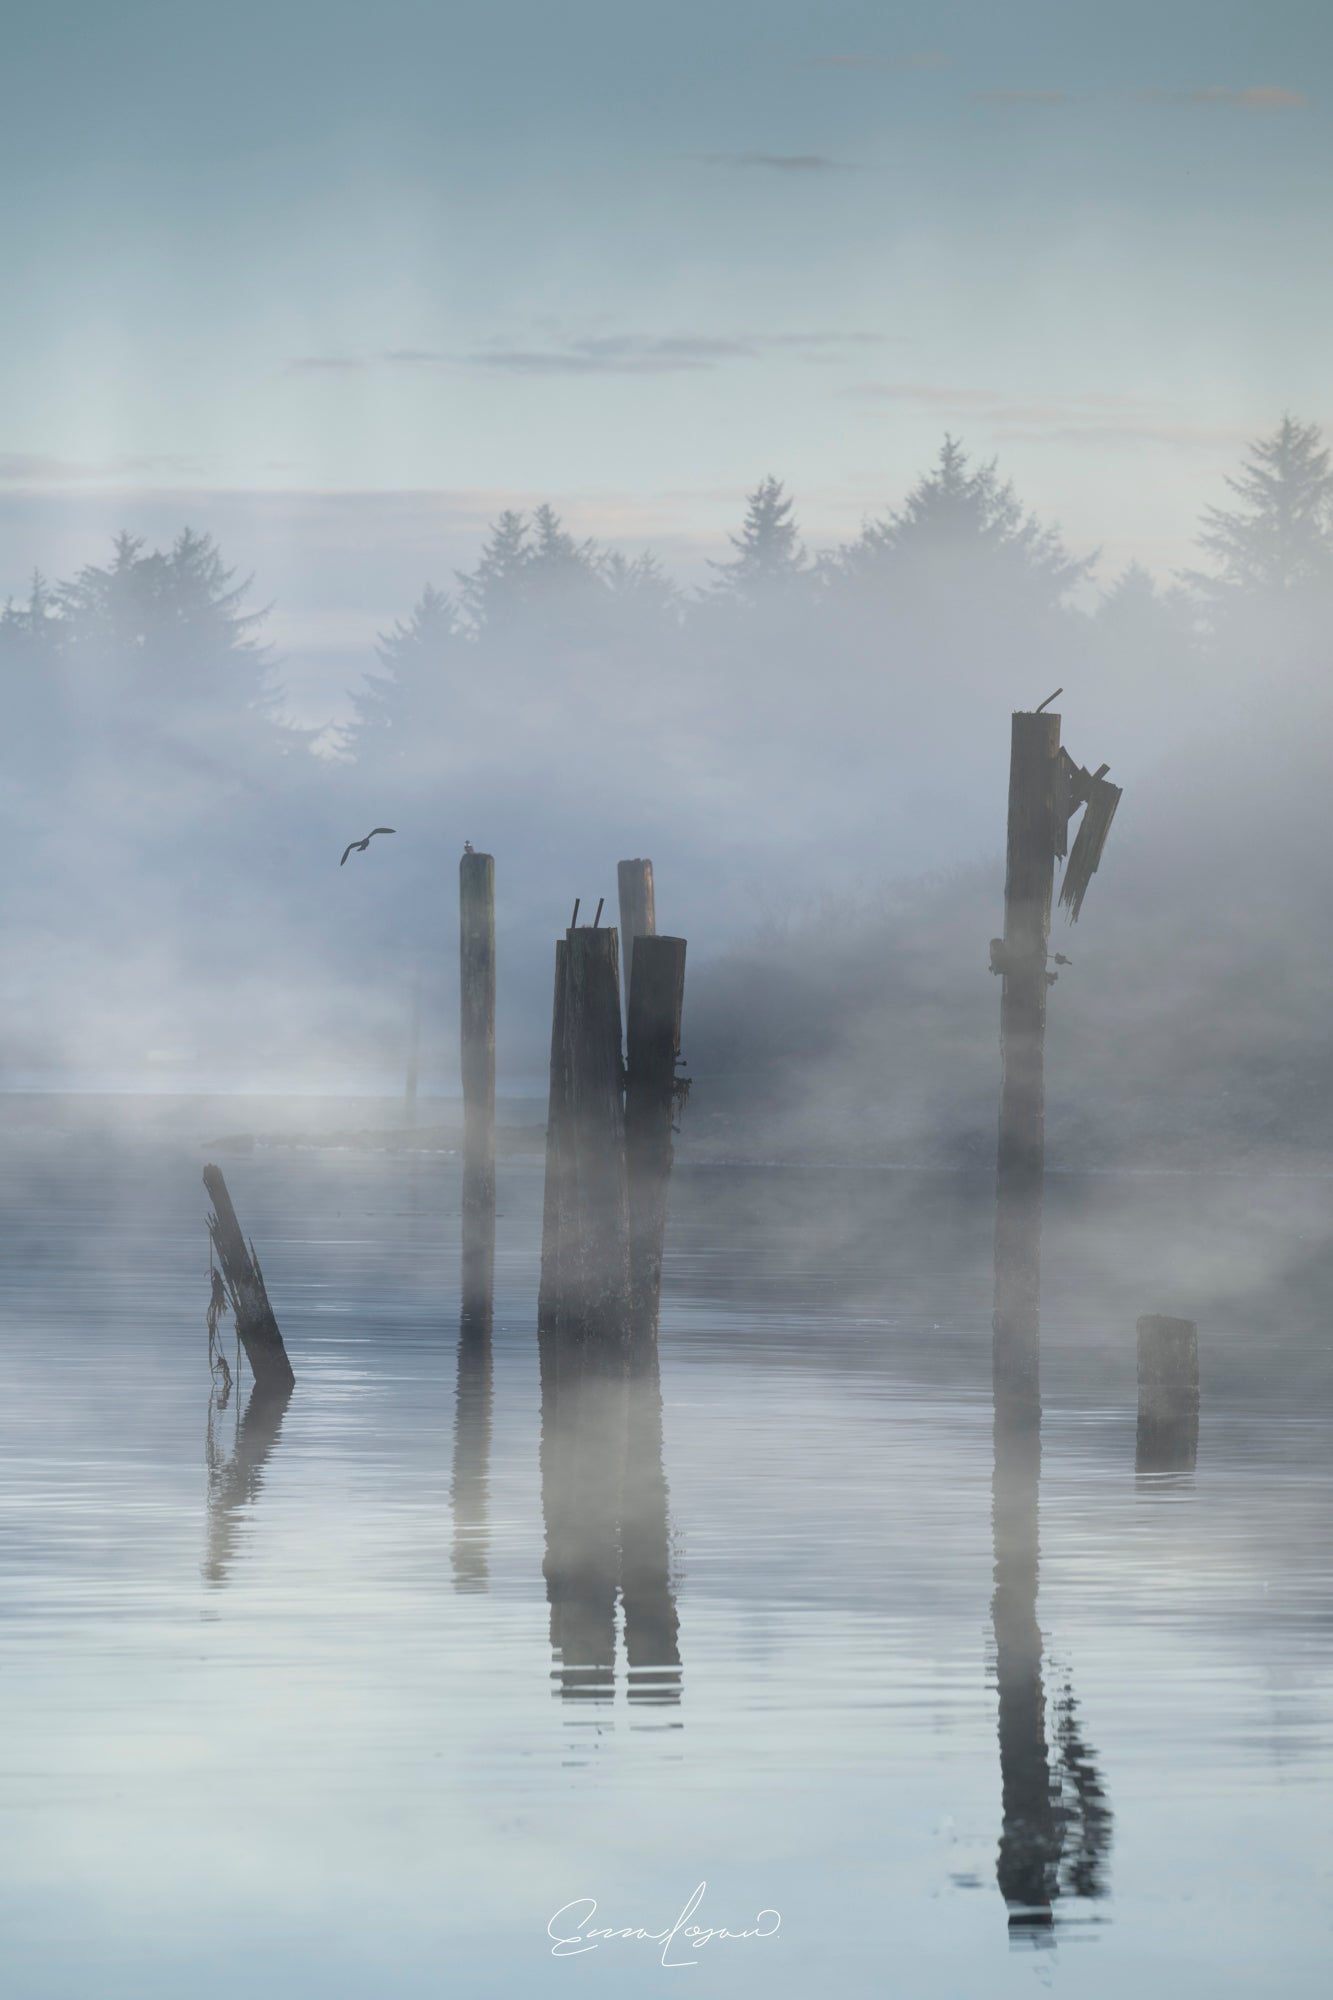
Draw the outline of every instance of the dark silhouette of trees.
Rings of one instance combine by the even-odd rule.
[[[257,634],[268,610],[244,610],[252,580],[236,581],[210,536],[186,527],[167,550],[146,550],[143,540],[124,532],[116,537],[110,563],[85,565],[73,579],[56,585],[45,630],[57,656],[85,686],[95,680],[114,685],[121,699],[137,693],[172,707],[199,704],[216,707],[220,693],[229,707],[270,711],[278,698],[271,686],[272,652]]]
[[[1047,612],[1061,606],[1075,587],[1089,577],[1098,557],[1074,558],[1068,553],[1056,528],[1042,525],[1022,507],[1011,482],[1001,480],[994,459],[973,467],[958,440],[946,434],[934,467],[920,478],[901,507],[863,528],[860,538],[836,552],[832,566],[842,580],[915,607],[947,608],[962,592],[972,599],[984,597],[991,611]]]
[[[1210,570],[1190,570],[1186,579],[1214,608],[1240,595],[1277,601],[1326,592],[1333,583],[1333,471],[1320,428],[1285,415],[1272,435],[1255,441],[1239,474],[1225,483],[1241,504],[1231,510],[1208,506],[1198,538],[1212,565]]]
[[[709,565],[715,572],[712,590],[754,605],[785,595],[809,578],[810,566],[794,517],[794,502],[775,475],[767,475],[747,497],[745,517],[740,534],[728,536],[735,556]]]
[[[446,728],[454,673],[467,657],[470,643],[460,628],[457,604],[445,593],[428,584],[406,621],[397,620],[391,632],[381,635],[377,644],[379,667],[355,696],[352,732],[366,755],[403,755],[403,733],[414,726]]]

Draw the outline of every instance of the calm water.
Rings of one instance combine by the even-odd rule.
[[[210,1398],[205,1329],[207,1140],[244,1122],[179,1106],[174,1128],[114,1129],[73,1102],[11,1117],[0,1157],[0,1960],[7,1995],[110,1996],[921,1995],[1326,1991],[1333,1937],[1329,1303],[1332,1182],[1237,1178],[1064,1179],[1052,1185],[1046,1230],[1038,1652],[1030,1596],[1016,1623],[994,1617],[988,1227],[985,1178],[680,1166],[675,1184],[659,1371],[634,1411],[624,1591],[615,1602],[616,1538],[568,1500],[598,1491],[595,1465],[559,1485],[548,1453],[544,1496],[535,1319],[542,1178],[539,1163],[501,1162],[496,1310],[490,1365],[459,1345],[458,1163],[446,1157],[257,1149],[216,1156],[255,1239],[299,1381],[281,1418],[243,1422],[248,1382],[219,1410]],[[1134,1319],[1141,1311],[1188,1313],[1200,1326],[1202,1423],[1193,1473],[1135,1476]],[[595,1899],[594,1925],[671,1930],[699,1883],[708,1885],[690,1922],[777,1935],[664,1946],[613,1939],[554,1959],[547,1925],[562,1906]],[[996,1868],[1055,1887],[1052,1928],[1011,1925]],[[555,1935],[577,1934],[588,1904],[564,1915]]]

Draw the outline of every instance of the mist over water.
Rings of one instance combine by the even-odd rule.
[[[708,1995],[1248,1999],[1327,1987],[1333,1709],[1329,1543],[1333,1135],[1328,760],[1333,731],[1333,505],[1326,234],[1333,38],[1316,8],[901,6],[677,3],[669,23],[603,0],[459,10],[401,0],[160,7],[22,9],[5,36],[5,318],[0,358],[0,1982],[6,2000],[435,2000],[596,1989],[647,1997],[682,1970]]]
[[[224,1993],[243,1975],[299,1993],[434,1992],[443,1956],[469,1994],[541,1985],[552,1913],[594,1895],[607,1923],[664,1930],[706,1879],[705,1920],[741,1929],[764,1907],[782,1912],[781,1955],[703,1959],[716,1991],[800,1993],[833,1956],[849,1991],[876,1991],[888,1947],[910,1991],[1027,1991],[1034,1948],[1079,1992],[1172,1991],[1182,1949],[1219,1994],[1253,1991],[1246,1939],[1279,1900],[1293,1991],[1315,1991],[1325,1942],[1319,1879],[1330,1773],[1325,1302],[1325,1187],[1190,1177],[1055,1180],[1047,1213],[1041,1494],[1011,1455],[992,1498],[989,1190],[981,1176],[677,1167],[660,1339],[660,1389],[640,1381],[609,1434],[630,1440],[635,1487],[618,1550],[595,1459],[553,1464],[559,1441],[541,1415],[535,1337],[540,1161],[500,1163],[492,1361],[483,1371],[459,1329],[459,1163],[450,1157],[264,1147],[227,1161],[299,1378],[290,1403],[256,1419],[245,1380],[221,1408],[205,1367],[207,1259],[197,1181],[212,1109],[177,1102],[175,1133],[81,1119],[63,1099],[9,1138],[2,1171],[13,1254],[3,1274],[6,1761],[3,1930],[25,1994],[73,1996],[94,1961],[104,1991]],[[1135,1476],[1134,1313],[1187,1300],[1200,1318],[1204,1395],[1196,1471]],[[646,1993],[665,1975],[652,1948],[617,1944],[616,1987]],[[1243,1870],[1229,1829],[1249,1827]]]

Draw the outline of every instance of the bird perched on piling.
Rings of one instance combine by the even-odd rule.
[[[340,867],[344,865],[349,855],[354,851],[365,851],[368,847],[370,840],[378,834],[392,834],[396,830],[388,827],[376,827],[364,839],[350,843],[344,851],[340,863]]]
[[[465,840],[464,845],[464,853],[468,855],[474,854],[476,850],[470,840]]]

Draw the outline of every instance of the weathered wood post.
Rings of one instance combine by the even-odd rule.
[[[1004,937],[991,940],[991,971],[1002,976],[1001,1023],[1002,1079],[998,1139],[993,1363],[996,1396],[1039,1404],[1039,1316],[1041,1215],[1044,1169],[1044,1042],[1048,988],[1057,977],[1047,966],[1055,859],[1066,854],[1069,819],[1080,804],[1087,808],[1066,867],[1060,899],[1075,922],[1122,793],[1105,779],[1105,764],[1094,774],[1075,764],[1060,744],[1060,715],[1039,710],[1012,714],[1007,836]]]
[[[557,1306],[561,1330],[573,1329],[588,1356],[623,1368],[630,1336],[628,1202],[626,1171],[617,932],[584,926],[566,933],[563,1071],[567,1096],[564,1143],[557,1188],[561,1283]]]
[[[1196,1323],[1184,1319],[1153,1315],[1138,1318],[1137,1326],[1138,1416],[1136,1442],[1136,1472],[1161,1473],[1193,1471],[1196,1462],[1199,1409],[1199,1367]]]
[[[246,1244],[221,1170],[210,1164],[203,1170],[203,1182],[216,1210],[207,1222],[236,1320],[237,1331],[253,1374],[256,1390],[265,1393],[291,1391],[295,1379],[267,1293],[253,1242]]]
[[[1061,719],[1058,714],[1016,712],[1012,717],[1005,893],[1005,925],[997,969],[1002,975],[1001,1022],[1002,1075],[997,1164],[993,1362],[997,1394],[1035,1400],[1038,1395],[1040,1235],[1044,1156],[1044,1044],[1047,992],[1047,955],[1054,873],[1057,843],[1055,785]]]
[[[655,897],[652,861],[645,858],[619,860],[617,870],[621,947],[623,960],[622,980],[627,1016],[633,982],[634,941],[640,937],[656,935]]]
[[[492,1287],[495,1214],[495,1015],[496,992],[494,862],[492,855],[466,851],[460,861],[460,1031],[464,1126],[462,1224],[464,1305],[484,1314]]]
[[[543,1209],[543,1224],[538,1307],[538,1331],[543,1401],[554,1387],[556,1360],[554,1340],[561,1289],[561,1233],[562,1181],[568,1150],[568,1097],[565,1036],[567,938],[556,941]]]
[[[676,1068],[679,1059],[686,955],[685,939],[642,934],[636,939],[628,1009],[625,1124],[629,1209],[631,1285],[635,1342],[655,1339],[660,1296],[662,1259],[673,1151],[673,1122],[683,1086],[678,1086]]]

